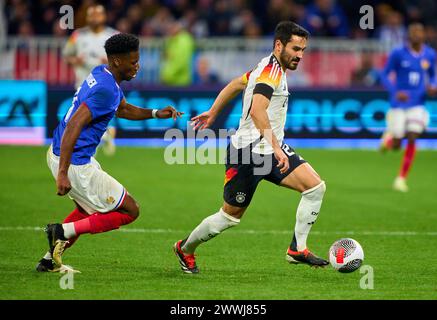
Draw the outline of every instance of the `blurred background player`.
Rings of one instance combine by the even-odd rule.
[[[223,205],[218,212],[205,218],[189,235],[186,239],[177,241],[174,246],[174,250],[185,273],[199,273],[193,253],[200,244],[211,239],[227,229],[238,225],[252,198],[260,181],[265,180],[290,189],[300,192],[302,197],[297,209],[294,234],[286,253],[286,260],[291,263],[303,263],[312,266],[326,266],[328,262],[309,251],[306,243],[308,235],[319,214],[326,188],[325,183],[308,163],[283,141],[289,95],[286,77],[286,70],[296,70],[306,48],[309,32],[291,21],[283,21],[278,24],[275,30],[273,52],[261,60],[257,67],[242,76],[231,81],[219,94],[210,110],[192,118],[195,129],[208,128],[215,120],[224,107],[243,90],[243,112],[239,127],[228,146],[224,188]],[[265,168],[259,171],[260,167]]]
[[[135,107],[127,102],[119,85],[123,81],[129,81],[135,77],[139,69],[139,39],[131,34],[118,34],[109,38],[104,45],[109,61],[108,65],[102,65],[95,67],[78,89],[73,99],[72,105],[55,130],[53,136],[53,142],[47,153],[47,163],[56,181],[58,195],[62,196],[68,194],[77,206],[62,223],[48,224],[46,228],[50,249],[37,265],[37,272],[61,272],[63,267],[62,256],[64,250],[72,245],[81,234],[96,234],[116,229],[132,222],[139,216],[139,206],[120,183],[103,170],[93,156],[107,126],[114,116],[131,120],[143,120],[152,118],[175,119],[182,114],[171,107],[160,109],[147,109]]]
[[[104,48],[104,44],[107,39],[118,32],[118,31],[110,27],[106,26],[106,13],[105,8],[101,5],[91,5],[86,12],[86,20],[87,26],[74,31],[66,43],[63,53],[66,61],[74,68],[75,76],[75,86],[76,91],[89,74],[93,68],[99,65],[108,63],[107,57]],[[109,126],[102,138],[103,146],[103,150],[107,155],[111,155],[115,153],[115,147],[114,140],[116,133],[115,127]]]
[[[403,192],[409,191],[406,180],[414,159],[416,151],[416,140],[425,130],[429,121],[429,115],[424,105],[426,94],[435,95],[437,91],[437,85],[435,75],[435,65],[436,51],[425,44],[425,30],[422,24],[414,23],[408,27],[408,40],[405,46],[393,50],[382,73],[382,82],[389,92],[391,108],[387,114],[387,129],[383,136],[381,148],[383,151],[393,149],[397,150],[401,148],[402,139],[407,137],[407,145],[402,160],[400,171],[393,184],[394,189]]]

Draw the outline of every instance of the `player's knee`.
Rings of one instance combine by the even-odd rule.
[[[132,216],[136,219],[139,216],[140,212],[140,206],[135,200],[134,205]]]
[[[139,204],[135,201],[134,200],[128,211],[127,210],[127,214],[133,218],[133,220],[137,219],[140,213],[140,208]]]
[[[313,187],[303,192],[302,195],[303,196],[309,199],[309,200],[320,201],[322,200],[326,191],[326,185],[325,181],[321,181],[320,183]]]

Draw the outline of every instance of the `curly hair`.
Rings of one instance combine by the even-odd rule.
[[[131,52],[138,51],[139,49],[139,38],[131,34],[120,33],[110,37],[110,38],[106,40],[104,47],[107,55],[124,54]]]

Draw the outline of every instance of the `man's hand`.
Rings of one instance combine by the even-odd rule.
[[[289,160],[287,156],[281,148],[275,148],[274,151],[274,155],[278,162],[278,163],[277,167],[281,169],[280,170],[281,174],[284,174],[289,168]]]
[[[191,119],[192,121],[191,125],[193,126],[193,130],[199,129],[200,130],[208,128],[213,124],[216,118],[212,113],[211,111],[206,111],[201,114],[196,116]]]
[[[57,195],[62,196],[66,195],[71,189],[71,184],[67,174],[59,172],[58,174],[56,184],[57,182]]]
[[[165,108],[158,110],[156,114],[157,118],[164,119],[172,118],[176,121],[177,117],[181,117],[184,112],[180,112],[178,111],[174,108],[170,106],[165,107]]]
[[[431,96],[436,96],[437,94],[437,86],[428,86],[427,91],[428,95]]]
[[[396,94],[396,98],[398,101],[405,102],[409,100],[409,96],[407,92],[403,91],[398,91]]]

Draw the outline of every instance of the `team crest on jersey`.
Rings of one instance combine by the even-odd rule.
[[[237,192],[237,194],[236,199],[237,203],[243,203],[245,200],[246,194],[242,192]]]
[[[114,197],[110,196],[106,199],[106,202],[109,204],[113,204],[115,201]]]
[[[422,69],[427,70],[430,66],[430,64],[428,60],[424,59],[421,60],[421,65]]]

